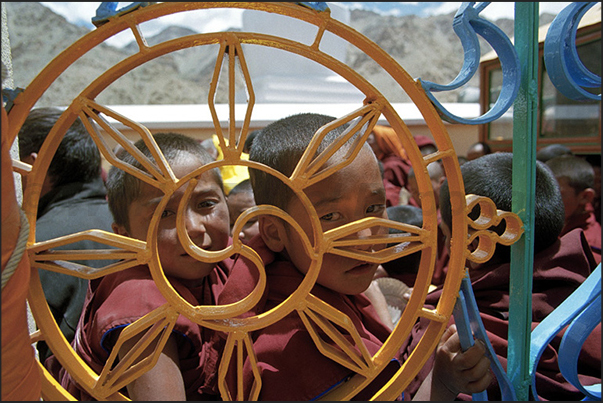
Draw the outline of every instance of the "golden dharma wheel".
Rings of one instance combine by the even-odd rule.
[[[151,5],[114,17],[77,41],[51,61],[16,99],[9,115],[10,141],[15,138],[29,112],[54,81],[72,65],[110,37],[123,32],[131,34],[140,50],[103,72],[75,97],[54,127],[31,167],[20,165],[19,172],[29,175],[22,205],[31,225],[28,248],[32,269],[29,302],[39,330],[32,335],[32,342],[44,340],[64,367],[81,386],[99,400],[127,400],[118,390],[149,369],[157,359],[153,357],[131,371],[110,359],[101,373],[94,372],[74,351],[60,331],[48,307],[37,272],[38,268],[91,280],[141,264],[149,264],[155,283],[169,303],[122,330],[118,344],[158,326],[167,334],[180,314],[202,326],[228,333],[229,337],[224,357],[238,355],[236,345],[249,339],[250,332],[268,326],[294,310],[340,325],[353,336],[356,330],[347,326],[342,314],[309,293],[316,279],[324,253],[337,253],[337,241],[360,229],[377,226],[404,229],[411,247],[401,252],[392,247],[361,257],[366,260],[381,263],[421,250],[420,268],[411,298],[391,335],[375,355],[365,354],[360,357],[331,357],[344,365],[361,360],[354,378],[321,398],[332,400],[349,400],[375,378],[401,347],[419,316],[430,320],[430,325],[414,351],[395,375],[373,398],[377,400],[393,400],[404,390],[434,350],[451,316],[463,275],[467,250],[468,226],[465,195],[456,154],[440,116],[422,89],[397,62],[374,43],[331,16],[329,10],[319,11],[295,3],[231,2],[167,2]],[[422,197],[423,226],[415,227],[381,219],[366,219],[323,233],[314,212],[313,219],[314,243],[305,245],[313,254],[314,262],[307,276],[291,298],[266,313],[242,319],[234,318],[250,309],[259,299],[265,287],[265,273],[260,257],[235,236],[232,245],[220,252],[209,252],[196,247],[187,236],[183,219],[177,224],[180,238],[190,254],[203,261],[218,261],[240,253],[254,262],[260,273],[260,282],[243,300],[227,306],[192,306],[171,287],[162,270],[154,241],[162,206],[155,213],[145,242],[94,229],[39,243],[35,241],[36,215],[41,186],[52,158],[64,134],[77,117],[81,118],[106,161],[161,189],[166,202],[172,193],[202,172],[219,166],[242,165],[276,174],[267,167],[241,158],[244,143],[249,133],[250,121],[255,106],[254,77],[246,63],[246,55],[262,48],[272,48],[312,61],[342,77],[363,95],[365,100],[332,124],[351,123],[364,141],[378,120],[384,118],[399,136],[416,174],[417,184]],[[211,79],[207,105],[225,158],[203,167],[178,180],[160,157],[150,177],[119,160],[107,142],[109,138],[128,149],[132,144],[111,120],[116,121],[133,130],[149,144],[153,143],[152,135],[146,127],[100,103],[97,98],[106,88],[134,69],[157,58],[180,50],[213,45],[217,52],[214,73]],[[315,27],[315,34],[308,43],[257,32],[213,32],[185,36],[149,46],[140,28],[143,23],[176,13],[208,10],[217,8],[246,9],[296,19]],[[434,154],[422,156],[411,131],[382,93],[350,67],[321,50],[321,42],[329,35],[334,35],[359,49],[390,77],[410,98],[422,115],[438,148]],[[452,238],[464,241],[452,242],[449,268],[440,301],[434,311],[423,307],[435,266],[437,246],[437,218],[435,198],[426,165],[439,159],[442,163],[450,188],[453,217]],[[298,194],[308,210],[313,209],[304,194],[304,188],[330,174],[313,171],[312,160],[302,160],[292,176],[281,178]],[[74,243],[84,238],[108,246],[106,250],[91,251],[84,256],[62,250],[59,255],[53,248]],[[71,396],[44,370],[43,399],[66,400]],[[235,127],[235,85],[244,85],[248,95],[242,127]],[[228,118],[220,120],[215,99],[220,79],[228,86]],[[288,219],[282,211],[266,206],[258,206],[239,218],[236,227],[260,214],[272,214]],[[86,258],[119,261],[98,269],[68,263]],[[239,398],[228,391],[220,372],[220,390],[224,399]],[[142,166],[149,166],[149,161],[141,159]]]

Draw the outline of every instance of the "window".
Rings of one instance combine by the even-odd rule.
[[[576,153],[592,154],[601,152],[601,103],[597,101],[578,101],[567,98],[556,89],[551,82],[544,65],[543,56],[543,42],[540,47],[538,103],[539,111],[537,126],[538,135],[537,142],[538,147],[553,143],[561,143],[568,146]],[[600,23],[581,28],[577,34],[577,49],[580,59],[587,69],[601,77],[601,27]],[[491,123],[480,125],[480,140],[488,143],[494,151],[512,151],[513,123],[513,112],[512,107],[502,117]],[[502,72],[499,61],[495,59],[482,61],[480,68],[481,94],[482,111],[489,110],[496,101],[501,90],[502,82]],[[600,94],[601,87],[587,90],[594,94]]]

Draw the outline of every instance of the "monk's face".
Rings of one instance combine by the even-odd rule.
[[[307,188],[305,192],[315,209],[320,220],[322,231],[325,232],[366,217],[374,217],[387,218],[384,187],[376,158],[369,148],[363,148],[351,164],[325,179]],[[371,283],[378,264],[327,253],[324,257],[317,283],[337,292],[350,295],[364,292]],[[283,239],[284,253],[303,274],[308,272],[311,261],[302,243],[302,239],[296,231],[287,225]],[[288,205],[287,211],[302,227],[307,235],[312,239],[312,230],[306,209],[299,200],[294,198]],[[362,229],[348,237],[354,239],[368,237],[388,230],[381,227]],[[372,245],[350,247],[369,251],[382,249],[385,245]]]
[[[232,233],[233,227],[238,217],[246,210],[256,205],[254,198],[253,191],[241,192],[234,194],[231,193],[227,198],[228,205],[229,209],[230,221],[231,236],[236,235]],[[257,217],[248,220],[243,227],[238,235],[240,239],[249,240],[259,233],[258,221]]]
[[[592,203],[596,192],[591,188],[587,188],[581,191],[578,191],[571,186],[567,177],[557,177],[558,182],[565,210],[565,221],[569,220],[572,216],[582,214],[586,211],[587,204]]]
[[[200,176],[183,213],[185,217],[185,228],[192,242],[204,250],[211,251],[223,250],[227,245],[229,237],[229,224],[228,207],[221,185],[212,172],[205,172]],[[177,212],[187,187],[185,184],[174,192],[161,215],[158,225],[156,238],[158,254],[165,274],[187,280],[192,284],[200,283],[214,268],[215,263],[202,262],[187,253],[177,232]],[[119,234],[141,240],[146,240],[150,224],[158,206],[165,196],[160,189],[142,182],[140,196],[129,206],[129,229],[114,224],[114,231]],[[203,164],[199,158],[184,152],[179,159],[170,164],[176,177],[181,178]]]

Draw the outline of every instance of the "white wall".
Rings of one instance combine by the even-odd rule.
[[[253,89],[257,103],[306,103],[310,102],[335,103],[362,102],[364,95],[348,82],[325,67],[307,58],[282,50],[265,46],[253,45],[244,45],[245,58],[249,71],[253,78]],[[290,17],[251,10],[244,10],[242,18],[242,31],[247,32],[261,33],[310,45],[314,42],[318,27]],[[348,42],[327,32],[320,42],[320,50],[345,63]],[[348,25],[351,11],[335,3],[328,3],[331,17]],[[245,102],[245,92],[240,90],[237,94],[237,102]]]

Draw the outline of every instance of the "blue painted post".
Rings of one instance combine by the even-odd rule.
[[[531,304],[534,238],[535,180],[537,125],[538,71],[538,29],[539,7],[537,2],[515,2],[515,46],[521,66],[521,83],[518,95],[514,103],[513,116],[513,194],[512,211],[522,219],[525,232],[521,239],[511,246],[509,334],[508,361],[507,372],[515,389],[518,401],[528,401],[531,380],[529,373],[529,358],[531,335],[532,304]]]

